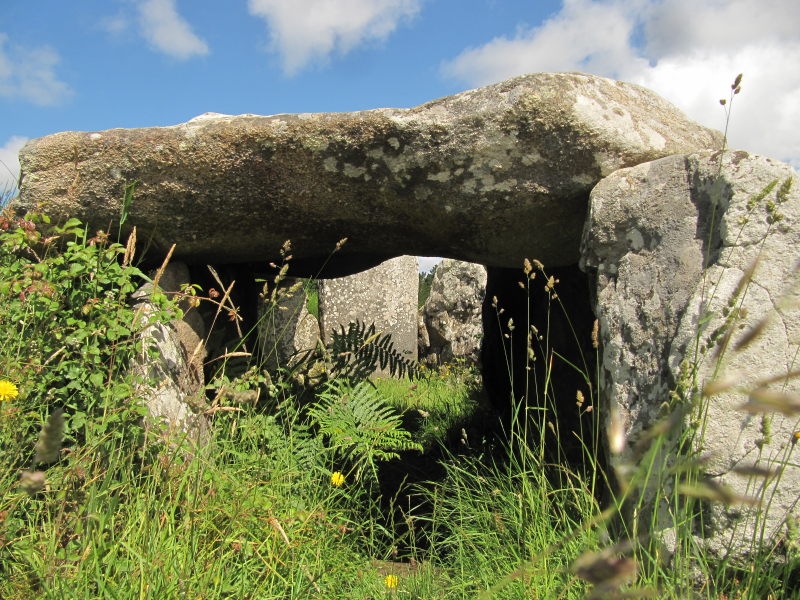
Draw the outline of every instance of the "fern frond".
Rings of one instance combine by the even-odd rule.
[[[383,334],[377,331],[374,323],[368,326],[362,320],[349,323],[347,330],[342,325],[339,331],[333,331],[330,350],[333,361],[333,370],[340,376],[354,381],[366,379],[378,368],[389,372],[390,376],[419,378],[421,374],[418,364],[402,356],[394,347],[390,334]]]
[[[341,380],[328,383],[326,388],[319,396],[319,400],[309,408],[308,415],[314,421],[332,449],[355,463],[360,461],[374,467],[374,460],[387,460],[399,457],[399,452],[409,450],[422,450],[421,445],[413,441],[409,432],[403,429],[400,415],[387,403],[376,389],[365,382],[352,386]]]

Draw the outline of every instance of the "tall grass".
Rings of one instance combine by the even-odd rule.
[[[766,559],[756,558],[752,570],[729,564],[714,572],[693,537],[697,503],[684,493],[689,483],[702,490],[702,480],[686,478],[694,463],[663,468],[663,455],[680,455],[688,440],[675,433],[678,416],[661,424],[633,464],[616,464],[615,474],[601,473],[597,461],[584,473],[546,464],[542,449],[549,426],[516,420],[501,443],[486,428],[483,437],[471,437],[470,419],[486,420],[470,369],[446,368],[417,381],[379,380],[374,392],[406,417],[406,425],[440,463],[443,475],[434,480],[387,486],[383,472],[362,469],[364,462],[313,423],[291,384],[272,379],[268,403],[216,404],[208,411],[214,434],[204,451],[183,452],[180,445],[159,443],[159,431],[148,433],[141,424],[142,409],[128,368],[137,342],[127,342],[123,331],[135,332],[133,311],[121,310],[140,272],[122,269],[125,248],[87,234],[76,222],[56,233],[42,221],[10,220],[2,241],[5,302],[0,323],[6,343],[0,353],[0,379],[14,382],[20,391],[0,401],[0,598],[379,598],[530,598],[645,597],[656,592],[664,598],[708,597],[790,597],[791,562],[768,572]],[[39,431],[58,407],[65,408],[65,439],[54,463],[34,464]],[[659,546],[655,518],[642,518],[651,490],[667,490],[675,538],[670,554]],[[613,478],[624,483],[610,503],[602,506],[597,497],[598,479]],[[155,318],[169,320],[180,313],[166,298]],[[597,446],[584,447],[588,461],[597,458]],[[44,243],[50,232],[70,241]],[[554,410],[561,400],[551,395],[547,401]],[[546,310],[561,310],[556,296]],[[620,530],[630,542],[616,545]]]

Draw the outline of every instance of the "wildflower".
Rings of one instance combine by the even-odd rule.
[[[800,440],[800,430],[793,432],[791,443],[794,445],[797,444]]]
[[[4,401],[13,399],[17,397],[19,392],[17,386],[13,383],[7,380],[0,380],[0,401]]]
[[[390,589],[394,589],[398,587],[399,583],[399,577],[395,575],[387,575],[384,579],[384,583],[386,587]]]
[[[340,472],[337,471],[331,474],[331,484],[336,487],[340,487],[344,484],[345,480],[345,476]]]

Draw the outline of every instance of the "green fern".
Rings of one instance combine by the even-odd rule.
[[[325,390],[319,394],[319,400],[308,409],[308,415],[318,425],[320,433],[325,437],[332,452],[341,456],[353,465],[363,465],[356,468],[358,474],[367,466],[375,471],[375,462],[399,457],[399,452],[409,450],[422,451],[421,445],[413,441],[409,432],[403,429],[400,415],[386,403],[377,390],[366,382],[352,386],[341,379],[327,384]]]
[[[308,471],[324,468],[324,458],[325,448],[322,437],[308,424],[295,423],[292,429],[291,436],[287,436],[287,447],[290,448],[295,463],[302,469]]]
[[[354,381],[366,380],[378,368],[384,371],[388,370],[390,376],[418,378],[421,374],[418,364],[402,356],[394,347],[390,334],[383,334],[377,331],[374,323],[368,327],[362,320],[349,323],[347,330],[342,325],[339,331],[333,332],[329,350],[333,362],[332,371],[338,376]]]

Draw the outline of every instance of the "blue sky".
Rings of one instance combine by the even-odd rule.
[[[205,112],[266,114],[357,110],[388,106],[404,107],[527,72],[576,70],[646,84],[703,124],[722,129],[725,115],[718,102],[737,73],[744,72],[743,92],[736,100],[731,128],[732,145],[800,165],[800,1],[790,0],[217,0],[3,0],[0,51],[0,191],[13,185],[18,171],[16,155],[25,140],[59,131],[173,125]]]

